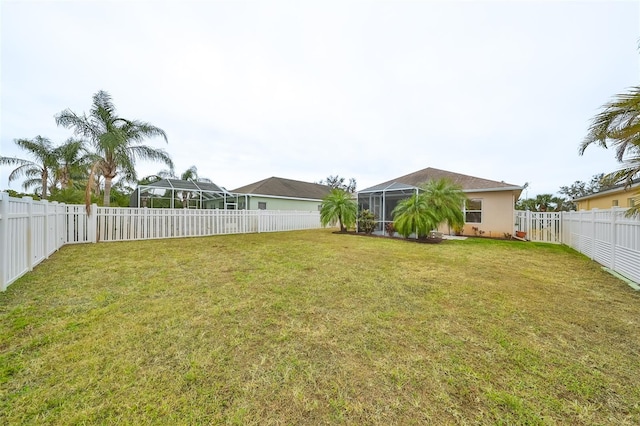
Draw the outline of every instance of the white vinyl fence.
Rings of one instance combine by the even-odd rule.
[[[66,206],[57,203],[35,202],[28,198],[11,198],[5,193],[0,193],[0,290],[4,291],[9,284],[27,272],[65,244],[66,240],[65,232]]]
[[[67,205],[44,201],[34,201],[30,198],[13,198],[0,191],[0,291],[4,291],[12,283],[65,244],[139,240],[166,238],[206,236],[229,234],[289,231],[321,228],[319,212],[248,210],[207,210],[104,207],[92,206],[91,215],[87,215],[85,205]]]
[[[515,211],[515,230],[526,232],[526,240],[537,242],[558,243],[562,243],[562,228],[563,224],[562,217],[562,212],[545,212]]]
[[[594,210],[574,212],[533,212],[515,211],[515,226],[516,230],[527,232],[526,238],[530,241],[565,244],[584,254],[604,266],[616,272],[630,280],[640,284],[640,217],[630,218],[625,217],[626,208],[615,208],[607,210]]]
[[[606,210],[600,210],[596,209],[588,211],[570,212],[563,213],[563,232],[562,239],[563,243],[577,250],[606,267],[635,282],[640,284],[640,217],[630,218],[625,217],[625,209],[617,208]]]

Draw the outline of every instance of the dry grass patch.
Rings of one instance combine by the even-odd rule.
[[[67,246],[0,295],[0,424],[142,423],[313,424],[339,423],[354,424],[640,424],[639,295],[587,259],[566,247],[491,240],[446,241],[438,246],[334,234],[328,231],[299,232]]]

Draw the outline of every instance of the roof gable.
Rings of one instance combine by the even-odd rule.
[[[231,192],[243,194],[266,195],[294,198],[315,199],[321,200],[330,193],[331,188],[325,185],[275,177],[272,177],[235,189]]]
[[[521,190],[523,187],[501,181],[496,181],[452,172],[429,167],[382,183],[363,190],[360,192],[367,192],[386,189],[390,189],[393,185],[402,184],[417,187],[431,180],[446,178],[456,184],[460,185],[464,191],[494,190]]]

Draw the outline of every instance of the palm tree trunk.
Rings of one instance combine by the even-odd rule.
[[[103,206],[108,207],[110,206],[110,194],[112,183],[112,178],[108,176],[105,176],[105,184],[104,191]]]
[[[48,172],[46,168],[45,168],[42,173],[42,199],[47,199],[47,190],[48,176]]]

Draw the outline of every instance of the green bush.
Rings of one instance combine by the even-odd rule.
[[[360,211],[358,218],[358,232],[363,232],[367,234],[371,234],[375,229],[377,224],[376,219],[374,213],[367,209]]]

